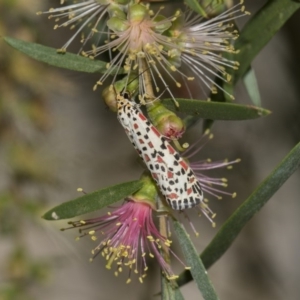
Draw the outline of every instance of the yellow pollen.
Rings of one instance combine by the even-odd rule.
[[[60,48],[62,49],[57,49],[57,53],[61,54],[65,54],[66,53],[66,49],[64,48]]]
[[[83,192],[83,189],[81,188],[77,188],[77,192]]]
[[[212,224],[213,229],[214,228],[216,227],[216,223],[214,221]]]
[[[89,235],[93,235],[95,232],[95,230],[92,230],[88,232]]]
[[[178,82],[176,82],[176,85],[179,89],[181,86],[182,85]]]
[[[232,195],[232,198],[234,198],[238,195],[237,194],[235,191]]]
[[[80,223],[84,225],[87,223],[83,220],[80,220]]]
[[[94,242],[95,240],[96,242],[97,238],[96,236],[92,236],[91,238]]]
[[[143,283],[143,279],[144,278],[140,277],[139,278],[140,283]]]
[[[186,270],[191,270],[191,267],[186,266],[185,269]]]

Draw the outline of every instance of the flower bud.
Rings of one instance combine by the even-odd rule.
[[[153,21],[154,21],[155,25],[154,27],[156,32],[161,33],[165,32],[168,29],[172,26],[172,23],[167,18],[162,15],[159,15],[155,17]]]
[[[107,11],[110,17],[113,18],[111,17],[116,17],[122,20],[126,20],[127,18],[125,13],[119,6],[115,5],[110,5],[109,7],[108,5]]]
[[[222,13],[228,8],[232,7],[233,5],[233,1],[231,0],[221,0],[223,1],[217,0],[201,0],[200,3],[203,7],[207,7],[206,12],[208,17],[211,18],[221,14]]]
[[[116,98],[117,94],[121,93],[126,91],[127,92],[132,95],[133,94],[138,90],[138,86],[139,82],[138,79],[135,74],[131,74],[129,77],[127,76],[120,80],[115,82],[114,85],[111,85],[107,87],[103,90],[102,95],[104,101],[111,111],[112,110],[113,112],[117,112],[117,103]]]
[[[113,112],[117,112],[117,107],[116,92],[113,86],[111,85],[107,87],[102,91],[102,96],[104,101],[111,111],[112,110]]]
[[[118,17],[111,17],[107,22],[107,24],[108,28],[114,32],[122,32],[129,28],[129,24],[128,24],[127,20],[122,19]]]
[[[177,139],[181,137],[185,130],[185,126],[183,122],[176,114],[164,107],[164,106],[161,102],[157,101],[147,107],[148,116],[153,124],[159,131],[162,134],[167,137],[171,139]]]
[[[149,15],[147,7],[141,4],[134,4],[136,5],[131,5],[129,8],[128,19],[131,21],[135,21],[139,22],[143,20],[147,17],[149,17]]]
[[[114,3],[122,5],[124,5],[128,4],[131,0],[113,0],[114,2]]]
[[[172,22],[172,26],[168,29],[167,34],[169,37],[176,38],[182,33],[182,30],[185,23],[185,19],[184,15],[181,10],[178,10],[175,14],[174,19]]]
[[[146,203],[152,207],[152,209],[156,210],[156,198],[158,194],[156,185],[152,178],[148,173],[149,172],[145,172],[141,177],[140,181],[144,183],[141,189],[135,193],[130,197],[130,200],[137,202],[141,202]]]

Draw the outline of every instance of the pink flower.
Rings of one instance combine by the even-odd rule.
[[[152,217],[152,211],[153,209],[151,205],[143,202],[136,202],[133,198],[128,198],[122,205],[106,215],[82,221],[69,222],[74,228],[80,227],[79,231],[81,234],[79,238],[89,235],[94,242],[99,239],[99,243],[92,251],[93,256],[91,260],[100,254],[106,259],[106,268],[111,269],[114,263],[116,268],[115,275],[121,273],[124,267],[128,267],[129,273],[127,283],[131,282],[131,275],[132,271],[139,276],[139,281],[142,282],[148,268],[147,261],[147,255],[151,258],[156,258],[161,268],[168,279],[173,279],[177,278],[163,257],[163,249],[173,252],[169,249],[171,241],[161,235],[154,223]]]

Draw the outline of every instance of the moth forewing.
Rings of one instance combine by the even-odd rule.
[[[168,141],[147,119],[138,106],[119,94],[117,95],[118,119],[125,130],[126,134],[151,173],[152,177],[157,183],[160,189],[161,193],[165,196],[168,203],[174,210],[181,210],[193,207],[203,201],[203,193],[200,185],[193,171],[190,167]]]

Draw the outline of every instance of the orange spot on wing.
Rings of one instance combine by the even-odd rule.
[[[156,161],[159,163],[164,163],[164,161],[161,157],[161,156],[158,155]]]
[[[189,180],[190,183],[194,183],[196,179],[195,177],[191,177]]]
[[[167,198],[172,200],[173,199],[177,199],[178,197],[179,196],[175,193],[170,193],[172,194],[168,194],[167,197]]]
[[[159,137],[161,136],[160,132],[153,126],[151,126],[152,131]]]
[[[145,116],[141,113],[139,113],[139,115],[140,119],[145,120],[147,120]]]
[[[169,171],[168,172],[168,177],[169,179],[173,178],[173,172]]]
[[[187,163],[182,160],[181,162],[180,160],[180,164],[184,169],[185,171],[188,170],[188,166]]]
[[[151,173],[153,178],[153,179],[157,181],[158,180],[158,176],[157,173]]]
[[[170,145],[167,145],[168,149],[170,154],[174,154],[176,152],[174,148]]]

